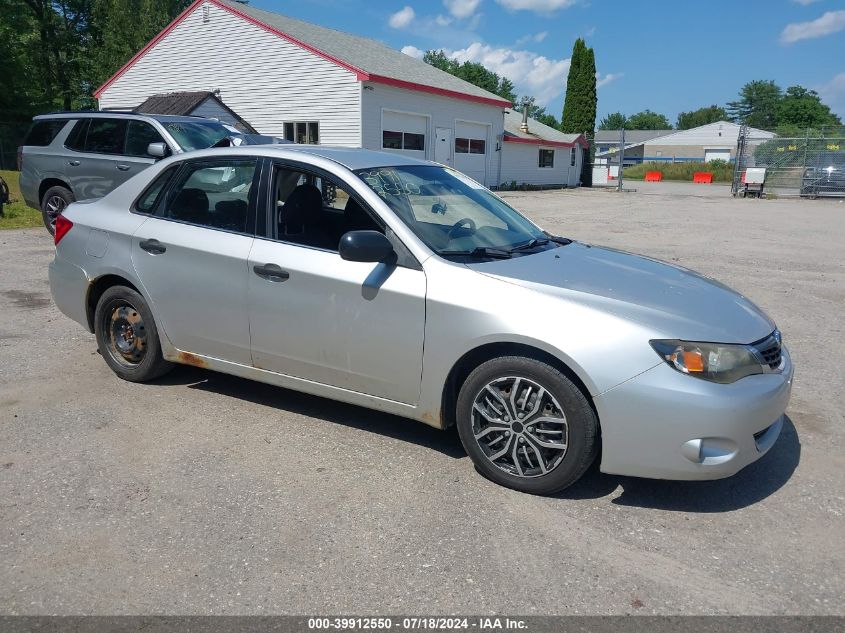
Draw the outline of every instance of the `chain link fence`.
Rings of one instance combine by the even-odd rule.
[[[743,126],[738,141],[731,193],[743,195],[752,187],[746,181],[762,180],[765,194],[813,198],[822,197],[845,197],[845,127],[806,130],[803,134],[764,135]],[[766,172],[758,172],[758,168],[763,168]]]

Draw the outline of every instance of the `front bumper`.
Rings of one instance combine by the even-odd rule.
[[[663,363],[598,396],[594,400],[601,421],[602,443],[601,472],[659,479],[702,480],[728,477],[763,456],[774,444],[781,430],[792,387],[793,367],[785,345],[782,350],[782,363],[779,372],[746,377],[732,384],[717,384],[682,374]]]
[[[56,256],[49,266],[49,282],[54,302],[61,312],[90,331],[87,310],[87,300],[90,281],[85,270],[66,260]]]

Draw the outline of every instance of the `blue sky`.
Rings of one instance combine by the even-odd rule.
[[[744,83],[753,79],[773,79],[784,88],[797,83],[820,92],[827,103],[845,120],[845,0],[398,0],[251,0],[251,5],[375,39],[416,56],[431,48],[446,50],[461,60],[477,61],[514,81],[520,94],[533,94],[546,109],[559,118],[572,43],[581,35],[595,51],[599,78],[599,117],[616,110],[629,114],[648,108],[666,114],[674,124],[678,112],[733,100]]]

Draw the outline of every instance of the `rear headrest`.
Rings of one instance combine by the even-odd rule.
[[[203,217],[209,210],[209,200],[206,194],[203,190],[196,188],[185,188],[180,191],[174,199],[171,206],[173,212],[183,219],[190,220],[203,219]]]

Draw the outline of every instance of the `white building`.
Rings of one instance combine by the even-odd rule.
[[[510,106],[506,100],[377,42],[279,15],[230,0],[197,0],[122,68],[95,93],[101,108],[134,108],[151,94],[175,91],[214,90],[226,104],[262,134],[279,136],[300,142],[384,149],[451,164],[486,184],[493,184],[499,166],[495,146],[503,131],[503,109]],[[472,153],[454,152],[464,139],[472,142]]]
[[[563,139],[549,139],[548,147],[555,151],[554,167],[540,172],[537,147],[531,145],[542,138],[523,139],[517,134],[505,133],[505,110],[512,105],[500,97],[373,40],[360,37],[268,12],[231,0],[197,0],[95,92],[101,109],[134,108],[156,93],[211,91],[261,134],[280,136],[299,142],[359,147],[402,153],[451,165],[490,187],[508,181],[576,184],[567,175],[563,181]]]
[[[584,150],[589,146],[583,134],[565,134],[528,117],[527,122],[519,112],[506,110],[504,121],[504,141],[501,154],[502,159],[500,185],[509,183],[538,185],[575,187],[579,184]]]

